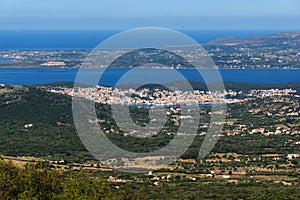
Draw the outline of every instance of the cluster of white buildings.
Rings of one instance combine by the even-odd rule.
[[[67,88],[53,89],[47,91],[60,94],[64,94],[72,96],[83,97],[98,103],[107,104],[141,105],[158,106],[185,106],[203,104],[212,104],[225,103],[229,104],[234,103],[239,103],[251,100],[253,97],[258,98],[280,95],[289,95],[297,91],[290,89],[285,89],[281,90],[277,89],[263,90],[251,90],[250,93],[246,94],[247,97],[243,98],[230,98],[226,99],[225,96],[229,96],[233,97],[239,94],[242,94],[242,92],[229,91],[215,92],[195,90],[193,91],[181,91],[177,90],[173,91],[155,89],[151,92],[147,87],[139,90],[131,89],[122,89],[110,87],[98,86],[97,87],[79,88],[75,89],[71,88]]]
[[[51,61],[41,64],[41,66],[45,66],[49,67],[54,66],[65,66],[65,63],[63,62],[58,62]]]
[[[274,96],[285,96],[290,95],[297,92],[296,90],[290,89],[270,89],[268,90],[251,90],[248,95],[250,97],[262,98]]]
[[[109,104],[119,104],[134,105],[167,106],[179,106],[204,104],[223,103],[233,103],[242,102],[246,100],[240,99],[225,99],[225,97],[228,93],[227,91],[219,92],[207,92],[198,90],[190,91],[181,91],[177,90],[173,91],[155,89],[151,91],[147,88],[139,89],[141,90],[129,89],[124,90],[116,88],[108,87],[99,86],[95,87],[85,88],[80,88],[76,89],[70,88],[53,89],[47,90],[50,92],[67,95],[81,97],[94,101],[98,103]]]

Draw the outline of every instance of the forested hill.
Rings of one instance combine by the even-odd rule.
[[[54,94],[41,89],[35,86],[28,87],[18,86],[0,86],[0,154],[17,156],[18,155],[41,157],[46,157],[50,159],[62,159],[79,162],[89,159],[93,159],[83,145],[76,131],[72,116],[72,104],[71,97],[64,95]],[[141,145],[143,150],[150,151],[160,146],[166,144],[160,140],[172,140],[171,136],[158,135],[157,145],[152,138],[150,142],[145,140],[140,143],[133,137],[124,137],[117,132],[113,134],[109,134],[110,139],[114,139],[115,143],[122,146],[124,149],[136,146],[138,150]],[[239,90],[261,89],[280,88],[291,88],[300,91],[300,83],[293,83],[277,85],[255,85],[235,83],[225,83],[226,89]],[[106,105],[96,104],[96,111],[109,122],[108,124],[116,130],[110,115],[109,107]],[[197,89],[205,89],[205,84],[199,83],[191,83]],[[139,116],[145,112],[135,111],[134,115]],[[221,146],[226,144],[217,145],[215,151],[219,151]],[[149,149],[143,144],[149,144]],[[51,85],[47,85],[46,87],[51,87]],[[250,152],[241,152],[245,154]],[[56,83],[54,87],[58,86]],[[233,106],[231,109],[235,109]]]
[[[0,87],[0,153],[7,155],[24,155],[40,157],[41,156],[49,156],[49,158],[62,157],[68,157],[73,155],[77,157],[82,154],[83,157],[88,155],[77,134],[73,123],[71,105],[71,98],[67,96],[55,94],[44,91],[31,87],[10,86]],[[25,128],[25,125],[29,125],[32,124],[32,127]]]

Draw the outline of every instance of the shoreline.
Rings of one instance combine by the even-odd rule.
[[[300,66],[299,68],[178,68],[160,67],[137,67],[140,69],[144,69],[163,70],[169,70],[167,69],[174,70],[194,70],[192,69],[201,70],[300,70]],[[34,66],[0,66],[0,69],[80,69],[83,67],[52,67]],[[116,67],[112,68],[108,68],[102,67],[104,68],[82,68],[85,69],[90,69],[94,70],[99,69],[135,69],[133,68],[125,68],[121,67],[117,68]],[[1,63],[3,61],[0,61],[0,65]]]

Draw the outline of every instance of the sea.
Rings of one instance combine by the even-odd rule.
[[[58,82],[74,82],[78,73],[78,69],[70,68],[0,68],[0,84],[15,85],[25,85],[42,84]],[[218,71],[220,74],[222,79],[212,78],[210,82],[218,82],[220,81],[259,84],[272,84],[277,83],[300,82],[300,69],[219,69]],[[142,69],[138,71],[135,71],[135,75],[133,78],[123,81],[122,84],[127,84],[144,83],[144,79],[150,80],[152,75],[155,80],[163,80],[159,83],[165,83],[180,80],[186,80],[200,82],[205,82],[201,75],[201,71],[208,71],[210,69],[200,70],[200,74],[193,69],[178,69],[178,72],[183,75],[181,78],[169,76],[169,69]],[[115,68],[111,68],[104,71],[100,70],[96,70],[99,72],[99,85],[111,86],[115,86],[123,75],[130,71],[130,69]],[[83,83],[93,84],[88,78]],[[90,75],[94,77],[95,75],[94,71],[92,70]],[[103,75],[100,77],[101,72]]]
[[[0,50],[76,50],[81,49],[90,50],[109,37],[122,31],[123,30],[0,30]],[[41,84],[57,82],[72,82],[76,80],[78,69],[62,68],[0,68],[0,84],[21,85]],[[219,71],[223,81],[230,82],[241,82],[259,84],[284,83],[291,82],[300,82],[300,70],[296,69],[220,69]],[[233,36],[244,38],[250,36],[259,36],[273,34],[286,31],[286,30],[177,30],[191,37],[199,43],[202,44],[217,38]],[[174,81],[173,76],[170,77],[167,69],[162,69],[155,71],[148,69],[142,69],[137,77],[127,82],[130,83],[142,83],[145,76],[160,76],[165,82]],[[129,69],[114,68],[105,71],[105,75],[100,80],[99,84],[110,86],[114,86],[117,82]],[[192,69],[178,69],[185,79],[193,81],[204,82],[203,77],[197,73]],[[0,62],[9,61],[13,58],[0,58]],[[290,32],[298,30],[288,30]]]
[[[112,36],[125,30],[0,30],[0,50],[57,50],[88,49],[92,49],[98,45],[99,43]],[[257,36],[268,35],[280,32],[292,32],[298,30],[188,30],[184,29],[182,30],[176,30],[189,36],[201,44],[208,42],[217,38],[221,38],[233,36],[239,37],[243,38],[251,36]]]

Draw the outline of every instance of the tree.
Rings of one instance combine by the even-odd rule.
[[[251,200],[285,200],[287,199],[285,195],[281,193],[270,189],[266,189],[264,193],[263,194],[255,195],[251,196],[250,199]]]

